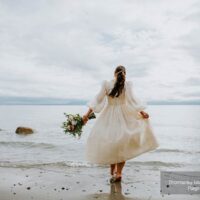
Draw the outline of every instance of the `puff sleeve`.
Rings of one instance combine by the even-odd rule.
[[[128,103],[132,106],[139,112],[147,108],[147,103],[145,102],[141,102],[135,95],[133,91],[133,84],[130,80],[129,82],[128,80],[126,89],[127,91],[126,90],[127,95],[127,99]]]
[[[106,103],[106,82],[108,81],[104,80],[101,85],[101,89],[100,90],[92,100],[87,103],[87,106],[93,110],[94,112],[99,113],[104,107]]]

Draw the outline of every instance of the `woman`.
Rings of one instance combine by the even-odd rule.
[[[115,70],[114,75],[114,79],[110,81],[103,81],[101,89],[94,99],[88,103],[89,109],[83,117],[84,123],[87,123],[89,114],[92,112],[101,113],[98,117],[88,137],[86,147],[86,157],[89,162],[99,164],[110,164],[110,170],[111,176],[110,183],[121,181],[122,175],[122,171],[126,161],[135,157],[145,152],[156,149],[158,147],[158,143],[153,133],[149,120],[149,114],[143,111],[146,107],[140,104],[134,95],[132,89],[132,82],[126,80],[126,71],[125,67],[120,65]]]

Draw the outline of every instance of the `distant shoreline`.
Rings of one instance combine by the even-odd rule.
[[[4,96],[0,96],[0,105],[77,105],[87,105],[87,103],[91,100],[89,99],[84,99],[68,98],[64,98],[44,97],[19,97],[21,96],[16,97]],[[165,100],[149,100],[149,102],[146,98],[145,102],[141,101],[144,103],[148,105],[200,105],[200,99],[180,100],[167,99]]]
[[[28,104],[22,104],[18,103],[20,104],[0,104],[0,106],[88,106],[85,104],[30,104],[32,103]],[[200,103],[148,103],[147,105],[151,106],[155,106],[166,105],[164,106],[173,105],[171,106],[176,105],[192,105],[197,106],[195,105],[200,105]]]

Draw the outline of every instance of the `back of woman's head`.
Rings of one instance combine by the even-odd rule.
[[[125,82],[126,70],[124,66],[120,65],[116,67],[114,74],[116,78],[116,80],[113,88],[109,95],[110,96],[114,98],[114,97],[118,97],[122,92],[124,87]]]

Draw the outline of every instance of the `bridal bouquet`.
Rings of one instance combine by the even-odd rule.
[[[66,116],[67,119],[64,123],[63,121],[62,128],[63,128],[65,133],[69,133],[69,134],[74,136],[75,138],[77,135],[79,139],[82,133],[82,128],[84,125],[82,117],[78,114],[73,115],[71,114],[64,113],[65,117]],[[96,118],[95,114],[93,113],[91,113],[88,117],[88,119],[92,119]]]

